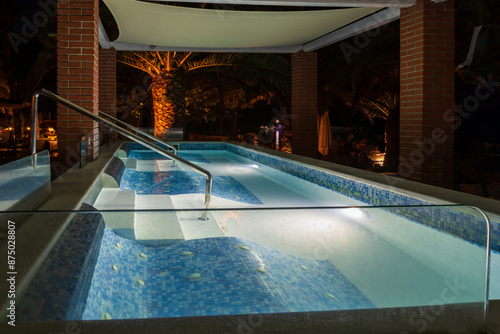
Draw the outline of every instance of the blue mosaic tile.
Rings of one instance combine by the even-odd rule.
[[[143,160],[155,160],[159,159],[164,160],[168,160],[170,159],[162,154],[149,150],[133,150],[129,152],[128,158],[132,159]]]
[[[169,160],[169,158],[164,156],[164,155],[147,149],[145,150],[131,150],[128,155],[128,158],[140,160]],[[183,153],[179,153],[178,156],[194,163],[211,163],[200,154]]]
[[[125,166],[122,160],[116,157],[113,157],[106,167],[104,173],[105,173],[113,177],[117,182],[119,185],[121,182],[122,177],[125,169]]]
[[[44,261],[31,282],[26,292],[18,303],[16,315],[19,321],[70,320],[82,319],[84,309],[100,248],[105,225],[100,213],[82,213],[75,216],[68,225]],[[83,204],[80,210],[96,210],[87,204]]]
[[[178,154],[180,157],[185,159],[196,164],[197,163],[210,163],[210,161],[205,158],[200,154],[183,153],[179,152]]]
[[[149,150],[148,148],[143,145],[139,143],[133,142],[124,142],[120,147],[121,149],[125,151],[128,157],[130,158],[129,154],[133,151],[138,150],[144,151],[145,150]],[[171,149],[167,146],[163,144],[158,143],[154,143],[154,145],[158,146],[167,150],[170,151]],[[162,156],[161,160],[162,158],[163,160],[163,154]]]
[[[179,150],[226,150],[227,146],[225,142],[180,142],[179,145]]]
[[[205,143],[199,142],[193,143],[188,142],[179,144],[181,150],[226,150],[270,167],[300,178],[346,196],[373,206],[394,206],[427,205],[438,204],[395,192],[384,188],[366,184],[358,180],[348,179],[335,173],[316,169],[312,166],[228,143]],[[462,209],[452,208],[431,210],[427,208],[419,209],[402,209],[395,213],[414,222],[419,223],[479,245],[484,245],[485,226],[483,218],[479,215],[465,213]],[[500,239],[498,231],[500,230],[500,221],[491,220],[492,229],[491,240],[491,249],[500,252]]]
[[[138,171],[126,168],[119,188],[123,190],[135,190],[138,195],[143,194],[159,194],[174,195],[194,193],[200,193],[204,195],[206,179],[203,175],[195,172],[179,171],[150,172]],[[213,176],[212,183],[212,194],[219,197],[250,204],[263,204],[260,200],[245,187],[235,179],[229,176]]]
[[[84,320],[101,319],[107,314],[114,319],[194,316],[283,312],[296,312],[374,308],[373,304],[329,261],[319,261],[300,258],[267,248],[255,243],[235,238],[215,238],[192,240],[166,247],[147,247],[122,238],[106,228],[103,241],[83,318]],[[189,278],[196,273],[200,275],[199,279]],[[266,272],[259,272],[257,268],[265,268]],[[145,285],[138,284],[140,278]]]

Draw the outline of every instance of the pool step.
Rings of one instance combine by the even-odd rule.
[[[187,240],[196,239],[209,238],[220,237],[224,237],[225,235],[214,216],[209,212],[207,212],[208,220],[203,221],[199,219],[202,213],[201,211],[188,212],[190,211],[178,211],[177,214],[179,219],[180,225],[184,234],[184,238]]]
[[[173,162],[173,160],[137,160],[136,170],[139,171],[151,172],[154,171],[171,171],[182,170],[182,169],[179,165],[179,164]]]
[[[134,224],[135,238],[138,240],[151,240],[166,239],[170,240],[175,239],[184,239],[183,231],[181,227],[176,213],[174,211],[170,212],[136,212],[135,215]],[[166,209],[175,209],[170,196],[166,195],[137,195],[136,200],[136,209],[139,210]]]
[[[136,192],[132,190],[122,190],[118,188],[103,188],[97,198],[93,206],[99,210],[131,210],[135,209],[136,196]],[[108,227],[114,230],[129,229],[134,229],[134,212],[115,212],[109,213],[103,212],[102,214],[105,222]]]

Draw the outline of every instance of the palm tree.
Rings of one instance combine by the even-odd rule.
[[[384,164],[386,170],[397,171],[398,167],[399,143],[399,22],[394,22],[383,27],[377,37],[372,37],[370,43],[353,56],[353,60],[348,64],[338,44],[326,48],[320,53],[322,61],[319,65],[321,69],[319,80],[323,91],[323,100],[325,104],[333,100],[342,102],[344,106],[341,117],[347,122],[353,119],[356,114],[360,114],[371,123],[375,117],[386,120],[385,134],[386,138],[386,156]],[[496,3],[484,0],[456,0],[456,65],[462,63],[466,58],[474,26],[497,22],[500,12]],[[354,37],[343,41],[354,47]]]
[[[285,94],[289,91],[290,81],[290,70],[288,60],[282,57],[270,54],[256,55],[221,53],[204,54],[191,52],[126,52],[120,56],[119,61],[125,64],[145,72],[150,75],[152,80],[151,91],[153,98],[154,122],[154,133],[156,137],[162,138],[168,130],[174,126],[176,116],[184,113],[186,106],[186,88],[188,83],[196,79],[226,77],[238,78],[244,81],[249,85],[255,85],[260,84]]]
[[[386,158],[384,164],[385,170],[397,170],[399,150],[399,23],[395,22],[381,28],[380,34],[356,54],[351,62],[347,62],[345,57],[338,45],[327,48],[322,52],[319,65],[322,69],[319,77],[320,87],[322,87],[320,110],[325,110],[332,101],[340,102],[341,108],[337,108],[340,112],[345,124],[350,124],[357,114],[373,125],[375,117],[386,121],[385,135],[386,145]],[[353,37],[345,42],[355,46]]]

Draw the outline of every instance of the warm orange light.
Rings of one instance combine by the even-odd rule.
[[[31,130],[31,128],[29,127],[25,128],[28,130]]]

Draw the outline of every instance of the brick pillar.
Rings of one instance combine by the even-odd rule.
[[[317,54],[313,52],[308,53],[300,52],[292,55],[292,74],[291,107],[292,120],[291,124],[292,132],[292,153],[317,158],[318,144],[317,117]]]
[[[98,51],[98,21],[99,13],[97,0],[57,0],[57,79],[58,95],[96,114],[98,109],[98,80],[99,76],[98,65],[99,58]],[[91,161],[97,159],[99,152],[99,130],[97,122],[92,121],[86,117],[58,104],[57,135],[58,135],[59,157],[69,165],[74,165],[78,160],[79,141],[83,134],[92,136],[89,148]]]
[[[454,101],[454,47],[455,43],[454,32],[454,0],[449,0],[439,3],[434,3],[429,0],[418,0],[414,6],[401,10],[400,23],[401,89],[400,134],[400,161],[399,172],[402,177],[416,181],[448,188],[452,187],[453,175],[453,116],[448,118],[450,107],[453,111]]]
[[[99,110],[115,117],[117,112],[116,105],[117,86],[116,77],[116,49],[100,49],[99,52]],[[116,132],[109,132],[111,140],[116,140]],[[108,133],[108,128],[102,127],[101,128],[102,135]]]

